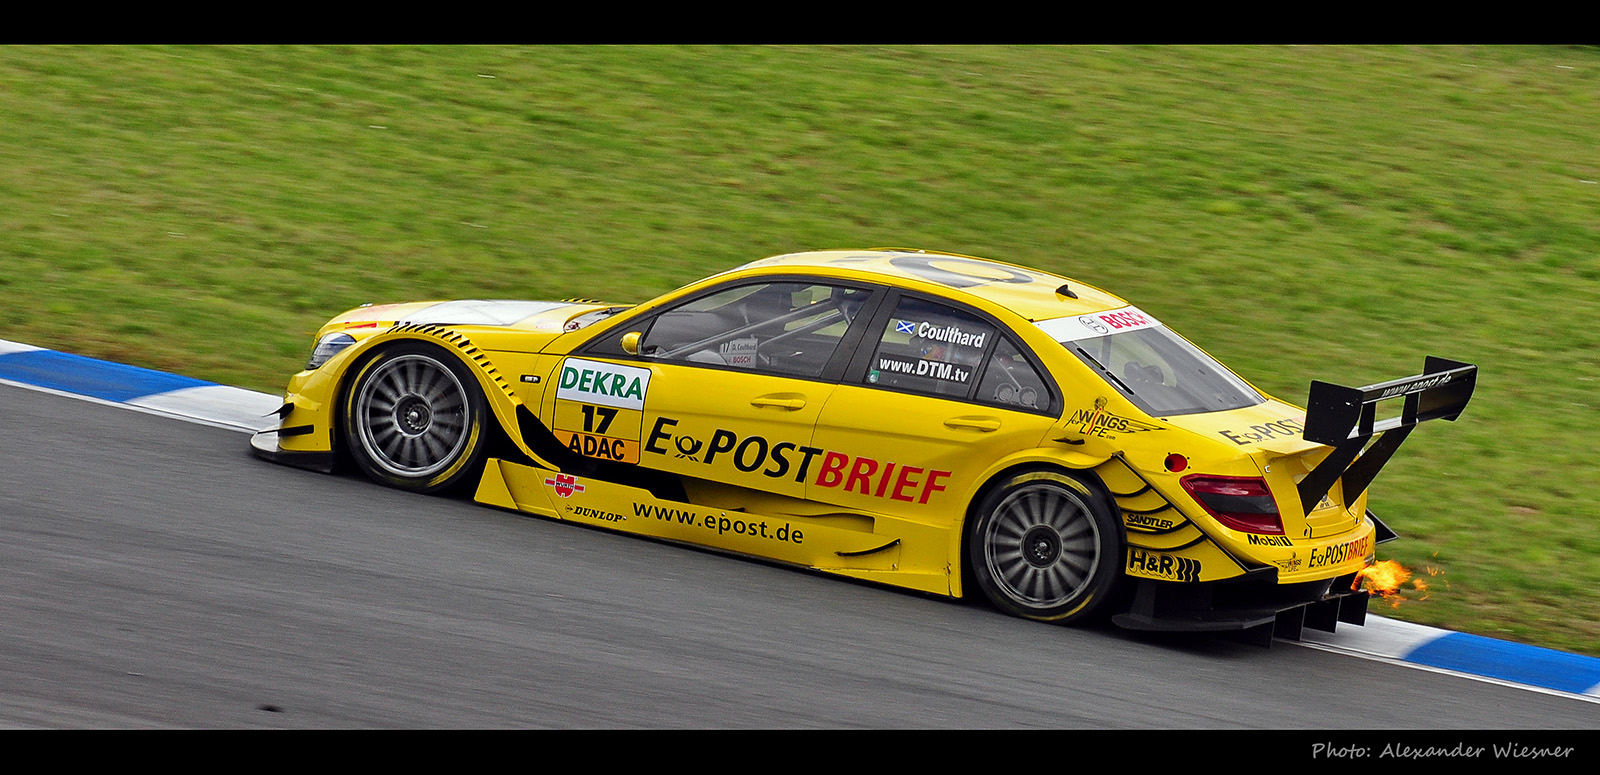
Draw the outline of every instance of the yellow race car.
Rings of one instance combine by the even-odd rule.
[[[1306,411],[1263,394],[1147,313],[1100,289],[1045,272],[964,256],[901,248],[797,253],[755,261],[635,306],[571,299],[559,302],[469,300],[364,306],[338,315],[320,330],[307,368],[291,378],[278,427],[255,435],[251,447],[268,459],[326,471],[348,459],[378,482],[422,493],[471,486],[476,501],[522,512],[682,542],[956,598],[979,591],[1006,612],[1041,621],[1068,622],[1103,613],[1125,628],[1235,631],[1262,641],[1364,620],[1367,598],[1356,577],[1391,533],[1366,507],[1366,486],[1417,422],[1459,416],[1474,391],[1476,366],[1428,357],[1423,374],[1360,388],[1313,382]],[[1396,416],[1378,420],[1376,405],[1399,398]]]

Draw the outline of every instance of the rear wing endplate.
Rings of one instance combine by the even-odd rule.
[[[1306,515],[1329,491],[1336,481],[1343,480],[1343,500],[1348,506],[1364,491],[1418,422],[1439,419],[1454,421],[1467,405],[1475,389],[1478,366],[1429,355],[1422,374],[1356,388],[1317,381],[1311,382],[1303,439],[1336,448],[1297,485]],[[1404,397],[1401,415],[1375,422],[1376,406],[1380,401]]]

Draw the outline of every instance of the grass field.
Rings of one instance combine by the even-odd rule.
[[[0,337],[271,392],[304,363],[317,325],[359,302],[454,297],[643,299],[756,257],[810,248],[900,245],[967,253],[1040,267],[1109,289],[1148,309],[1271,393],[1302,404],[1310,378],[1358,385],[1419,372],[1427,353],[1480,364],[1479,392],[1460,422],[1423,426],[1375,483],[1372,508],[1407,539],[1380,548],[1430,581],[1388,616],[1600,656],[1600,467],[1594,463],[1600,413],[1600,48],[1098,47],[433,47],[2,47],[0,59]]]

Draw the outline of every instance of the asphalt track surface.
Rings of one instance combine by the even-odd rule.
[[[245,433],[0,384],[0,728],[183,728],[992,729],[1574,730],[1600,727],[1600,703],[1285,643],[1267,649],[1205,636],[1153,636],[1105,628],[1054,628],[1007,617],[980,604],[954,602],[488,508],[460,499],[407,495],[350,475],[325,475],[274,465],[250,456]]]

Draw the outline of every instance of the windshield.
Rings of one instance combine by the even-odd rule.
[[[1153,417],[1162,417],[1237,409],[1263,403],[1266,399],[1229,370],[1151,317],[1131,306],[1115,311],[1044,321],[1036,324],[1101,375],[1105,380]]]

